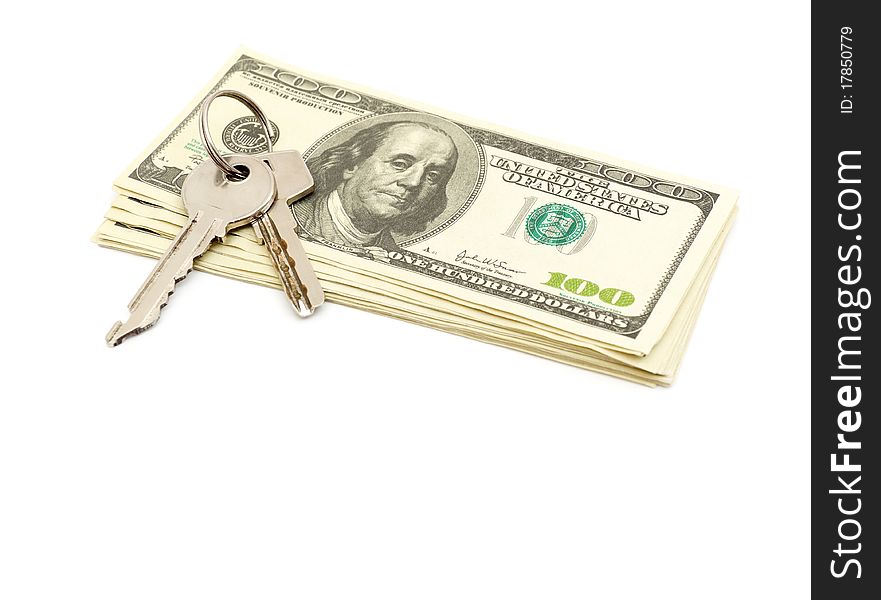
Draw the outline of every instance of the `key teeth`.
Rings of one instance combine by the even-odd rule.
[[[158,316],[157,318],[142,326],[137,327],[118,336],[116,335],[124,325],[121,321],[118,321],[111,329],[105,338],[109,347],[115,347],[119,345],[127,339],[143,332],[155,325],[158,320]]]
[[[135,328],[125,332],[120,335],[119,331],[126,325],[119,320],[111,329],[106,337],[107,345],[110,347],[115,347],[121,344],[123,341],[140,333],[152,326],[154,322],[144,326]]]
[[[123,322],[119,321],[113,326],[106,336],[105,339],[109,347],[116,347],[129,337],[132,337],[145,331],[157,323],[161,314],[161,310],[168,304],[170,297],[174,293],[176,285],[185,278],[194,269],[194,261],[189,261],[180,272],[176,275],[160,300],[157,308],[149,314],[142,324],[118,336],[117,335],[120,329],[124,326]],[[135,306],[130,307],[133,312],[138,304],[134,302]]]

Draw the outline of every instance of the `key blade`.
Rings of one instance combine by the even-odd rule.
[[[254,223],[254,229],[263,240],[280,277],[283,290],[300,317],[310,316],[325,300],[324,292],[298,236],[295,231],[296,223],[290,207],[285,202],[277,201],[264,216]]]
[[[108,346],[115,347],[126,339],[147,330],[158,321],[162,307],[166,305],[176,283],[183,279],[192,270],[194,259],[204,253],[212,241],[226,233],[225,223],[199,212],[187,223],[169,247],[168,251],[159,261],[129,305],[130,315],[126,322],[117,322],[110,330],[105,338]]]
[[[276,200],[264,217],[254,222],[253,227],[259,240],[266,245],[272,260],[279,274],[284,291],[297,313],[302,317],[309,316],[325,299],[320,283],[296,233],[296,223],[289,205],[314,191],[314,180],[300,153],[294,150],[271,152],[260,157],[274,175],[277,193]]]

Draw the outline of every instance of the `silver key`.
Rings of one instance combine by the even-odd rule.
[[[281,279],[283,289],[297,312],[302,317],[309,316],[325,299],[324,292],[301,243],[295,231],[296,223],[290,208],[291,203],[311,193],[314,188],[314,181],[299,152],[292,150],[274,152],[260,155],[259,159],[270,167],[275,177],[278,198],[267,213],[253,223],[253,227],[259,239],[265,243]],[[237,160],[240,155],[232,155],[229,160]]]
[[[192,270],[194,259],[202,255],[213,241],[226,235],[232,228],[246,224],[263,215],[276,199],[275,177],[267,165],[258,158],[242,155],[233,159],[232,166],[247,169],[248,175],[243,181],[231,181],[212,161],[205,161],[186,178],[182,191],[183,202],[189,216],[187,223],[148,277],[129,305],[130,315],[127,323],[117,322],[105,337],[109,346],[116,346],[127,338],[143,331],[155,324],[159,317],[161,308],[167,303],[176,283],[181,280]]]

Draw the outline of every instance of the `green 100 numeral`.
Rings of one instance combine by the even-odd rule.
[[[599,285],[581,278],[571,278],[566,274],[558,272],[551,272],[549,280],[543,284],[555,288],[565,290],[579,296],[587,297],[597,295],[604,302],[610,305],[622,307],[632,305],[635,300],[635,296],[630,292],[614,288],[607,288],[601,289]]]

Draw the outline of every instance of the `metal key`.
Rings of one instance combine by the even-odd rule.
[[[259,239],[265,243],[281,279],[283,289],[297,312],[302,317],[309,316],[325,299],[324,292],[295,230],[296,223],[290,208],[291,203],[311,193],[314,188],[314,181],[300,153],[294,150],[259,154],[259,159],[271,169],[275,177],[277,198],[267,213],[253,223],[253,227]],[[242,155],[232,155],[229,159],[235,161]]]
[[[206,161],[187,176],[182,189],[182,200],[189,216],[189,220],[144,283],[129,305],[130,315],[127,323],[117,322],[105,337],[109,346],[116,346],[127,338],[143,331],[155,324],[159,317],[161,308],[167,303],[176,283],[181,280],[192,270],[194,259],[202,255],[213,241],[226,235],[230,230],[259,218],[270,208],[276,197],[275,177],[269,167],[257,157],[242,155],[233,158],[232,165],[248,175],[241,181],[232,180],[211,161]]]

